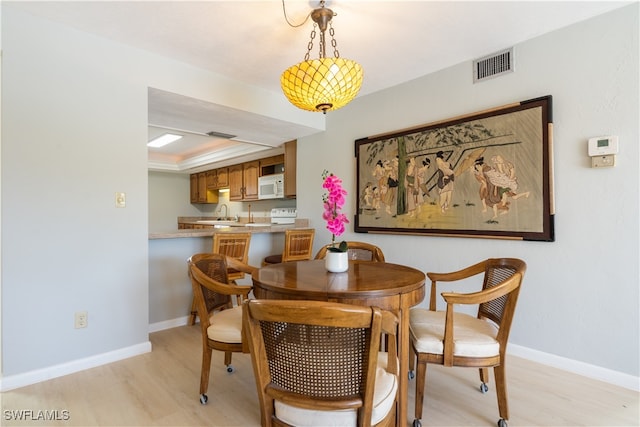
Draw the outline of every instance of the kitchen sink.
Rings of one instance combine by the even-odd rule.
[[[212,225],[216,228],[237,227],[266,227],[271,226],[271,223],[243,223],[232,220],[198,220],[197,223],[202,224],[208,225]]]
[[[238,226],[242,225],[236,221],[232,220],[200,220],[196,222],[200,224],[215,225]]]

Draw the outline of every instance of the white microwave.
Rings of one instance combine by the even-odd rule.
[[[258,199],[269,199],[284,198],[284,174],[274,174],[262,176],[258,178]]]

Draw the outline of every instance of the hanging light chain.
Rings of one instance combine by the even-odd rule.
[[[308,44],[308,49],[306,54],[305,55],[304,59],[305,61],[309,61],[311,52],[313,47],[313,41],[316,35],[316,31],[317,25],[318,24],[314,23],[313,26],[310,36],[310,40]]]
[[[339,52],[337,48],[337,44],[336,40],[334,36],[335,32],[334,30],[331,22],[329,22],[329,33],[331,37],[331,44],[334,50],[334,57],[339,58]]]

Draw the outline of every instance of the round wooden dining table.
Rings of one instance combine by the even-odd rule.
[[[253,291],[255,298],[261,299],[314,300],[344,303],[358,305],[374,306],[394,312],[399,317],[398,350],[400,362],[397,426],[407,427],[408,378],[409,364],[409,317],[408,310],[422,301],[425,295],[425,274],[421,271],[404,265],[382,262],[349,261],[348,271],[341,273],[330,273],[325,268],[324,260],[288,262],[266,266],[260,269],[253,279]]]

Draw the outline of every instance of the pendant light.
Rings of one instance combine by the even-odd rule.
[[[355,98],[361,86],[363,78],[363,70],[360,64],[352,60],[341,58],[338,51],[331,20],[335,14],[332,10],[324,6],[325,0],[321,0],[319,8],[314,9],[310,15],[314,23],[304,61],[292,66],[283,72],[281,79],[281,86],[285,95],[292,104],[302,109],[315,112],[321,111],[325,113],[343,107]],[[310,59],[311,50],[316,33],[316,27],[320,29],[319,50],[319,59]],[[331,38],[331,45],[334,51],[334,57],[326,57],[325,52],[326,45],[325,34],[328,27]]]

